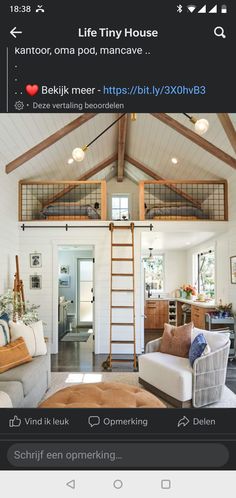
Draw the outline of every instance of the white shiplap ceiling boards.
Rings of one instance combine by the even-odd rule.
[[[229,166],[179,134],[149,114],[137,114],[137,121],[131,123],[129,119],[126,148],[126,153],[162,177],[169,179],[197,179],[201,180],[230,179],[236,172]],[[83,163],[66,164],[74,147],[84,145],[94,138],[117,118],[117,114],[98,114],[98,115],[27,162],[10,174],[16,179],[63,180],[74,180],[94,167],[102,161],[117,152],[118,125],[114,126],[94,143],[88,150]],[[0,118],[0,158],[1,170],[5,171],[5,165],[70,122],[79,117],[79,114],[59,114],[3,114]],[[209,120],[210,128],[203,137],[235,158],[235,153],[216,114],[206,114],[200,116]],[[135,182],[150,178],[126,161],[125,166],[125,175]],[[114,163],[96,175],[96,179],[109,179],[116,174],[116,167]],[[193,130],[193,126],[183,114],[170,114],[171,117]],[[171,163],[171,157],[177,157],[179,162],[176,166]],[[236,128],[236,114],[230,114],[231,119]],[[189,113],[198,117],[198,113]]]

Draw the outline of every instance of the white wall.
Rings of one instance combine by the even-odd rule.
[[[18,204],[17,181],[12,178],[11,175],[6,175],[3,166],[0,172],[1,198],[0,223],[0,263],[1,267],[0,272],[0,294],[9,288],[12,288],[15,270],[15,255],[17,255],[19,250],[18,239],[18,225],[17,221],[18,215]]]
[[[107,202],[108,210],[108,220],[111,215],[111,198],[112,194],[129,194],[131,203],[130,216],[130,220],[139,220],[139,186],[126,177],[124,177],[123,182],[117,182],[117,178],[112,178],[107,184],[107,190],[108,204]]]
[[[109,349],[110,303],[110,234],[108,224],[106,228],[87,228],[68,230],[61,228],[51,230],[43,227],[48,224],[43,222],[39,223],[33,223],[41,228],[37,229],[28,229],[20,232],[20,241],[22,276],[25,284],[25,293],[30,302],[40,305],[40,316],[47,325],[46,331],[46,335],[51,338],[52,348],[53,353],[57,352],[58,310],[58,246],[70,244],[73,245],[94,245],[95,267],[95,350],[96,354],[103,353],[108,353]],[[35,251],[42,253],[42,268],[37,270],[37,273],[42,275],[42,290],[30,290],[29,285],[29,276],[32,272],[29,266],[29,254]],[[141,243],[140,241],[141,231],[135,230],[135,249],[136,283],[137,289],[141,288],[140,279],[140,267],[141,255],[140,251]],[[137,351],[141,353],[141,313],[140,294],[138,291],[136,298],[137,342]],[[129,241],[129,230],[120,232],[123,241]],[[116,346],[116,352],[124,352],[124,345],[120,347]],[[132,352],[130,347],[125,346],[126,353]],[[84,226],[89,226],[89,222],[84,222]],[[104,222],[96,222],[99,224],[104,224]],[[71,222],[70,225],[77,223]],[[127,299],[129,298],[128,292]]]
[[[187,278],[186,251],[171,251],[164,251],[165,257],[165,292],[172,294],[178,288],[184,283],[185,283]]]

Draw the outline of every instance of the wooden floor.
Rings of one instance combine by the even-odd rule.
[[[95,355],[93,352],[93,340],[91,336],[87,342],[59,342],[59,351],[57,355],[52,355],[52,372],[98,372],[103,371],[102,364],[107,357],[107,355]],[[236,359],[232,362],[229,362],[227,373],[226,383],[227,387],[233,391],[236,395]],[[132,361],[129,363],[115,363],[113,369],[114,372],[132,372],[133,368]]]
[[[103,361],[107,359],[107,355],[95,355],[93,352],[93,341],[92,337],[86,342],[59,342],[59,353],[51,356],[52,360],[52,372],[98,372],[103,371],[102,365]],[[113,372],[120,372],[118,371],[126,372],[133,371],[133,367],[132,362],[125,364],[114,363]]]

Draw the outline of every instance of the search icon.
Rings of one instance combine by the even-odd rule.
[[[216,28],[215,26],[214,33],[216,37],[221,37],[225,39],[226,37],[225,32],[223,27],[219,26],[217,26]]]

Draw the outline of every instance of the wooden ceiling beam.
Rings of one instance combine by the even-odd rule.
[[[85,173],[76,179],[76,181],[85,181],[87,180],[101,171],[110,165],[114,162],[117,161],[117,153],[97,164],[94,168],[93,168],[89,170]],[[65,188],[60,192],[56,194],[44,203],[43,202],[43,207],[44,207],[58,200],[71,191],[77,186],[75,185],[69,185],[69,186]],[[40,180],[39,183],[40,185]]]
[[[60,129],[27,151],[6,165],[6,169],[5,170],[7,174],[11,173],[13,171],[23,164],[31,159],[64,137],[90,120],[94,118],[98,114],[94,113],[85,113]]]
[[[125,158],[124,160],[126,146],[127,132],[128,116],[126,113],[118,123],[118,167],[117,178],[117,182],[122,182],[124,177],[124,170]]]
[[[224,129],[229,141],[235,152],[236,154],[236,131],[228,113],[217,113],[218,117]]]
[[[164,113],[151,113],[151,115],[171,128],[209,153],[218,159],[222,161],[234,169],[236,169],[236,159],[231,156],[202,137],[195,132],[183,125],[179,122],[168,115]]]
[[[125,156],[125,160],[155,180],[160,181],[166,180],[167,182],[169,181],[157,174],[152,170],[144,165],[138,161],[132,158],[126,154]],[[190,202],[193,206],[198,208],[201,209],[201,204],[197,201],[195,200],[189,195],[173,185],[169,184],[168,188],[175,193],[180,196],[188,202]],[[178,180],[175,182],[178,183]]]

